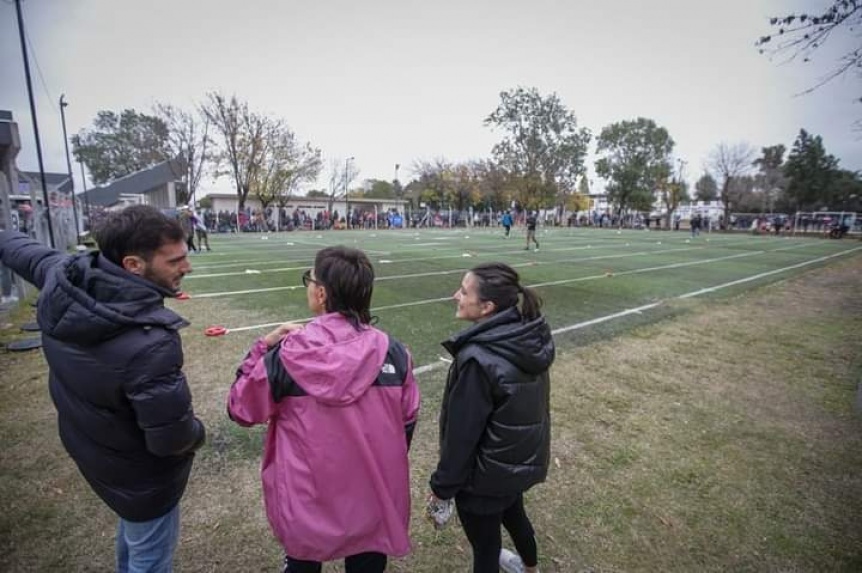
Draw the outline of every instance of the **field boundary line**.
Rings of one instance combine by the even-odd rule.
[[[615,276],[623,276],[641,273],[706,264],[728,260],[766,254],[774,251],[765,251],[761,250],[702,260],[685,262],[633,270],[616,273]],[[447,296],[371,308],[372,312],[417,306],[451,300],[452,296]],[[607,278],[607,273],[557,281],[527,285],[532,288],[537,288]],[[283,321],[231,328],[227,328],[227,333],[240,332],[274,327],[288,321]],[[829,255],[829,258],[857,250],[862,247]],[[311,320],[311,318],[294,319],[299,322]],[[820,257],[819,259],[814,259],[807,264],[824,259]],[[783,249],[789,250],[789,247]]]
[[[557,248],[551,247],[544,250],[549,253],[599,249],[610,247],[616,247],[620,245],[611,242],[619,239],[601,239],[608,244],[599,245],[591,244]],[[382,264],[398,264],[447,259],[464,257],[463,248],[461,253],[426,257],[420,257],[390,261]],[[185,280],[196,279],[218,278],[233,276],[242,276],[248,273],[244,271],[238,271],[218,272],[206,274],[190,274]],[[751,239],[734,241],[732,236],[724,240],[713,240],[710,245],[696,245],[704,248],[708,246],[720,248],[733,245],[751,244],[755,241]],[[220,266],[200,266],[204,270],[243,266],[252,267],[256,264],[270,264],[264,261],[214,263]],[[286,266],[282,267],[254,269],[259,272],[253,274],[272,274],[299,270],[307,268],[307,263],[300,266]],[[523,255],[523,248],[512,250],[503,250],[487,252],[480,252],[474,256],[478,258],[484,258],[502,255]],[[681,238],[670,238],[665,242],[682,244],[689,239]],[[300,264],[300,261],[284,261],[286,265]],[[275,261],[271,264],[277,264],[281,261]],[[373,251],[366,250],[366,254]],[[376,251],[380,254],[384,251]]]
[[[857,251],[862,250],[862,246],[781,268],[706,288],[701,289],[657,302],[628,309],[600,317],[552,330],[552,335],[573,331],[635,314],[641,314],[645,311],[650,310],[665,304],[670,300],[691,298],[720,290],[783,272],[795,269]],[[418,367],[413,370],[414,375],[423,374],[449,365],[441,358],[439,361]]]
[[[598,260],[626,258],[656,254],[662,254],[691,251],[708,248],[705,246],[693,246],[649,251],[638,251],[631,253],[626,253],[603,255],[571,259],[561,259],[550,261],[527,261],[510,265],[514,268],[556,264],[585,262]],[[192,298],[215,298],[240,295],[274,292],[284,290],[295,290],[303,285],[287,285],[275,287],[262,287],[254,289],[246,289],[234,291],[223,291],[197,294],[191,293]],[[432,276],[441,276],[465,271],[470,269],[464,267],[449,270],[386,276],[375,278],[375,282],[400,279],[417,278]],[[770,250],[764,252],[773,252],[790,250],[806,247],[817,243],[795,243],[788,246]],[[750,253],[761,252],[763,251],[750,251]],[[294,270],[299,270],[305,267],[299,267]]]

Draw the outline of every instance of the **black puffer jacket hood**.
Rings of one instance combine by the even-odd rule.
[[[98,253],[89,253],[68,258],[60,263],[61,268],[47,275],[45,284],[40,295],[38,307],[39,324],[44,333],[60,341],[71,342],[84,346],[91,346],[109,339],[133,326],[161,326],[176,330],[188,324],[175,313],[163,306],[163,297],[175,296],[172,292],[123,270]]]
[[[48,387],[56,409],[60,440],[96,494],[122,518],[132,521],[147,521],[165,514],[179,502],[189,478],[195,450],[205,441],[204,425],[194,416],[190,392],[183,370],[183,352],[178,329],[188,323],[163,305],[163,298],[174,294],[120,268],[97,253],[71,256],[49,249],[20,232],[0,232],[0,261],[41,290],[37,312],[42,333],[43,353],[50,368]]]
[[[455,496],[459,507],[474,513],[493,513],[502,510],[514,501],[514,497],[547,478],[550,455],[550,379],[548,370],[556,355],[550,328],[543,317],[524,322],[518,309],[514,306],[457,334],[442,344],[456,358],[449,370],[440,417],[440,462],[429,483],[436,496],[446,499]]]
[[[455,335],[442,344],[454,357],[467,344],[478,344],[529,374],[537,374],[547,371],[555,357],[555,351],[549,326],[543,317],[524,322],[517,307],[512,307]]]

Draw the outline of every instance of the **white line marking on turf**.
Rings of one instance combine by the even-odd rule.
[[[201,258],[195,257],[196,264],[204,258],[215,256],[230,256],[246,254],[245,250],[247,246],[254,246],[259,252],[238,262],[231,262],[194,265],[196,271],[248,265],[252,261],[258,265],[279,264],[311,264],[300,261],[276,261],[264,259],[258,260],[261,248],[279,246],[270,244],[264,245],[253,242],[246,242],[244,246],[235,248],[233,252],[226,252],[208,253]],[[557,252],[595,248],[616,247],[620,241],[620,237],[600,237],[594,236],[586,237],[570,235],[562,237],[566,241],[572,239],[585,241],[590,239],[593,244],[560,248],[546,248],[546,252]],[[758,239],[750,239],[743,241],[734,240],[734,235],[729,237],[714,238],[709,246],[700,242],[702,247],[711,246],[723,246],[737,244],[750,244]],[[388,262],[393,263],[411,263],[421,261],[457,257],[461,255],[445,255],[439,256],[404,259]],[[523,249],[482,252],[482,256],[507,255],[523,255]],[[390,256],[392,252],[364,249],[366,254],[378,256]],[[665,237],[666,242],[684,243],[691,241],[683,236],[677,237]],[[192,274],[187,278],[205,278],[209,276],[225,276],[220,275]],[[304,249],[291,249],[292,254],[299,255]],[[313,255],[320,249],[313,249],[309,254],[309,260],[313,260]],[[403,247],[417,246],[407,242],[396,245]],[[774,241],[773,237],[761,237],[760,241]],[[440,243],[428,243],[429,246],[441,246]],[[491,245],[500,245],[495,240]],[[710,243],[708,238],[705,243]]]
[[[805,266],[826,260],[862,249],[862,246],[786,267],[781,268],[733,281],[687,293],[673,298],[685,299],[694,297],[758,279]],[[552,330],[553,335],[580,329],[635,314],[639,314],[665,304],[667,300],[644,305]],[[439,361],[413,369],[414,375],[423,374],[449,365],[441,357]]]
[[[834,258],[842,255],[860,250],[862,246],[854,248],[800,263],[774,270],[765,272],[719,285],[698,290],[678,297],[682,299],[689,298],[716,291],[725,288],[748,282],[790,270],[803,267],[812,264]]]
[[[649,251],[641,251],[609,255],[601,255],[572,259],[567,259],[552,261],[531,261],[509,265],[515,268],[553,264],[585,262],[599,260],[626,258],[655,254],[662,254],[689,251],[706,248],[702,246],[687,247]],[[271,292],[283,290],[294,290],[301,287],[301,284],[275,287],[264,287],[260,288],[197,294],[191,293],[192,298],[211,298]],[[375,282],[380,281],[437,276],[466,272],[470,268],[457,268],[451,270],[388,276],[375,278]],[[810,246],[817,243],[799,243],[771,250],[769,252],[783,251]],[[393,262],[388,260],[381,260],[380,263],[387,264]],[[762,251],[752,252],[746,254],[764,252]]]
[[[651,267],[615,273],[615,276],[623,276],[655,271],[699,265],[769,253],[774,251],[756,251],[708,259]],[[453,300],[451,296],[447,296],[371,308],[372,312],[417,306]],[[602,279],[608,276],[604,274],[603,274],[556,281],[526,285],[531,288],[538,288],[548,286]],[[227,333],[247,331],[275,327],[287,321],[278,321],[269,323],[233,328],[228,328]],[[822,257],[788,267],[769,272],[771,274],[817,262],[861,249],[862,247],[852,249],[833,254],[826,257]],[[308,321],[313,318],[303,318],[294,321]],[[199,294],[196,298],[202,298]]]

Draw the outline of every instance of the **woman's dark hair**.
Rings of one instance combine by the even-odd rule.
[[[373,291],[374,275],[373,266],[365,253],[357,249],[341,246],[336,246],[323,249],[317,253],[314,264],[315,280],[321,283],[326,289],[326,312],[339,312],[358,330],[361,324],[371,324],[370,305]]]
[[[149,262],[155,252],[166,243],[185,241],[185,234],[178,221],[167,216],[154,207],[143,205],[134,205],[108,215],[95,231],[94,235],[103,256],[115,264],[121,266],[124,257],[132,255],[139,256]]]
[[[520,277],[514,269],[503,263],[484,263],[473,268],[469,271],[476,279],[478,287],[478,296],[481,301],[489,301],[495,304],[498,313],[518,304],[518,295],[522,295],[521,315],[527,321],[533,320],[539,317],[542,304],[541,298],[531,289],[520,285]]]

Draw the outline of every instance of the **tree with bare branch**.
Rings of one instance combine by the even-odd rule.
[[[724,221],[725,227],[730,220],[730,209],[740,197],[739,195],[741,187],[734,184],[734,180],[745,175],[751,171],[756,151],[747,143],[742,142],[734,144],[729,144],[722,142],[711,153],[708,160],[709,167],[716,179],[722,182],[719,192],[719,197],[724,207]]]
[[[282,209],[286,205],[300,184],[316,180],[321,168],[322,161],[319,150],[314,148],[309,144],[300,143],[294,132],[280,120],[268,120],[265,127],[259,167],[253,171],[249,183],[251,191],[260,202],[264,210],[274,203]]]
[[[800,58],[806,63],[812,61],[815,52],[834,36],[849,36],[849,50],[845,52],[831,70],[822,76],[817,83],[802,93],[809,93],[849,71],[855,71],[858,77],[862,80],[862,36],[859,32],[862,21],[862,0],[832,0],[831,4],[824,8],[813,12],[803,12],[770,18],[770,24],[773,28],[773,33],[760,37],[755,44],[763,53],[788,55],[788,61]],[[862,120],[857,120],[854,125],[862,132]],[[856,100],[862,103],[862,96]]]
[[[213,142],[209,134],[210,122],[209,118],[198,109],[195,113],[191,113],[170,104],[158,103],[154,106],[156,114],[164,122],[168,129],[168,144],[172,157],[182,157],[181,165],[185,167],[184,173],[177,173],[177,177],[182,177],[186,184],[186,188],[176,196],[177,204],[194,203],[198,187],[207,166],[213,160]]]
[[[207,95],[207,101],[202,107],[203,112],[221,136],[220,165],[227,162],[228,171],[215,170],[217,175],[229,174],[235,182],[239,210],[242,211],[251,188],[251,183],[257,176],[256,172],[260,167],[265,145],[265,135],[267,128],[267,118],[249,110],[248,103],[237,100],[236,96],[227,97],[217,92],[212,92]]]

